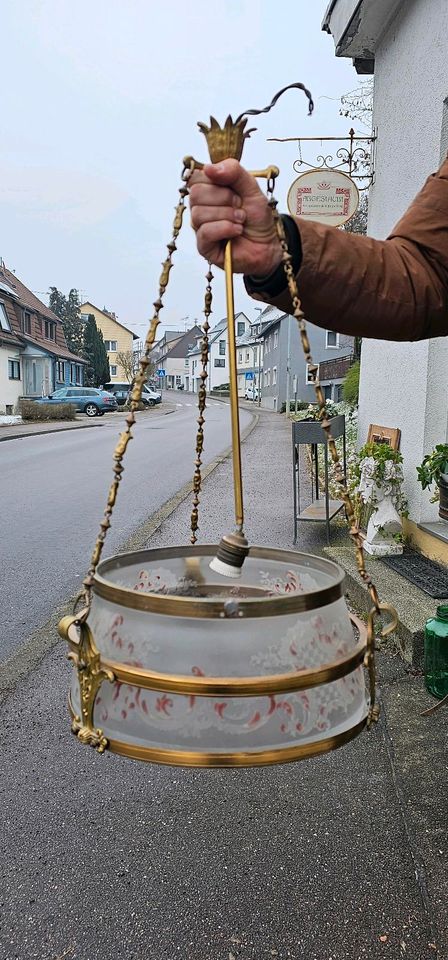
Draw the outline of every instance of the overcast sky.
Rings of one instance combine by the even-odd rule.
[[[311,89],[317,106],[310,120],[304,94],[289,91],[269,115],[253,119],[257,130],[245,149],[244,159],[249,168],[275,163],[282,169],[277,191],[282,209],[293,174],[294,146],[265,142],[269,136],[316,136],[346,134],[350,124],[339,116],[339,97],[359,84],[350,60],[335,59],[333,39],[320,30],[328,0],[189,0],[25,0],[3,0],[1,18],[3,42],[1,61],[0,255],[32,291],[43,293],[53,284],[65,292],[76,286],[84,298],[115,311],[121,321],[143,336],[158,288],[158,277],[171,229],[182,157],[189,153],[206,160],[205,142],[195,123],[208,120],[211,112],[222,122],[230,111],[235,116],[245,109],[265,106],[280,87],[299,79]],[[193,235],[187,217],[161,317],[167,325],[184,327],[180,319],[202,317],[205,263],[195,255]],[[221,275],[215,281],[214,323],[225,313]],[[255,317],[253,305],[237,281],[235,307]],[[319,144],[311,144],[302,154],[312,162],[320,151]]]

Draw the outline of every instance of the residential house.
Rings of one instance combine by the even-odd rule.
[[[209,356],[207,390],[211,391],[224,384],[228,384],[230,379],[228,357],[227,318],[224,318],[209,331]],[[198,339],[195,347],[190,351],[188,356],[190,367],[190,390],[197,393],[200,383],[200,372],[202,368],[200,342],[202,334]],[[244,337],[250,330],[250,322],[245,313],[241,312],[235,315],[235,325],[236,341],[238,346],[240,338]]]
[[[172,337],[167,339],[164,346],[159,346],[157,358],[158,367],[165,370],[165,376],[161,384],[167,389],[182,388],[188,391],[190,387],[190,366],[189,351],[196,345],[197,339],[201,337],[201,327],[196,323],[191,329],[183,333],[179,333],[177,337]]]
[[[21,282],[0,259],[0,412],[12,413],[20,397],[34,398],[48,395],[54,390],[65,385],[82,385],[85,361],[68,349],[60,319]]]
[[[357,72],[374,74],[373,123],[377,137],[374,154],[374,181],[370,191],[368,233],[376,237],[386,238],[430,173],[435,170],[448,151],[448,3],[443,0],[332,0],[324,17],[323,29],[333,36],[337,56],[351,58]],[[409,343],[362,340],[359,418],[359,442],[365,442],[370,423],[401,429],[401,449],[410,517],[405,523],[406,537],[422,552],[448,563],[448,524],[438,520],[437,506],[418,483],[416,467],[435,445],[448,440],[448,392],[446,388],[446,372],[448,368],[448,337]]]
[[[280,412],[288,399],[293,403],[295,399],[308,402],[316,401],[312,377],[305,359],[295,318],[282,312],[273,306],[268,306],[259,316],[258,325],[261,331],[257,336],[262,342],[263,367],[262,398],[262,406]],[[320,365],[324,395],[328,398],[336,401],[340,399],[341,384],[353,356],[353,338],[322,329],[311,324],[307,324],[313,358],[314,362]]]
[[[110,382],[122,383],[128,379],[123,368],[118,359],[117,352],[133,353],[134,342],[139,340],[138,336],[118,320],[115,314],[105,309],[100,309],[87,300],[80,308],[81,319],[86,322],[91,313],[94,317],[98,328],[102,333],[109,361],[110,371]]]

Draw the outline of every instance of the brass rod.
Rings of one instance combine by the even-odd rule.
[[[241,451],[238,394],[234,303],[233,273],[231,240],[229,240],[225,247],[224,265],[226,284],[227,321],[228,333],[230,397],[231,417],[232,447],[235,517],[236,525],[238,532],[243,532],[244,517],[243,504]]]

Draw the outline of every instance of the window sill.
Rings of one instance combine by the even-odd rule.
[[[445,543],[448,543],[448,524],[441,520],[437,521],[417,524],[417,527],[424,532],[431,535]]]

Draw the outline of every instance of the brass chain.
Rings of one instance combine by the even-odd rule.
[[[139,362],[138,370],[134,378],[131,394],[130,409],[126,419],[126,427],[121,433],[113,455],[114,463],[114,478],[110,486],[106,506],[91,558],[89,570],[83,582],[83,587],[75,603],[75,611],[79,602],[83,599],[83,609],[79,619],[83,621],[87,618],[91,605],[94,576],[101,557],[107,532],[111,525],[111,519],[124,469],[122,462],[128,445],[133,436],[132,429],[136,419],[135,413],[139,406],[150,360],[150,355],[154,344],[157,328],[160,323],[159,314],[163,306],[163,297],[167,287],[172,263],[172,257],[177,248],[176,243],[182,224],[186,205],[185,200],[188,194],[188,181],[192,171],[192,165],[184,164],[181,177],[184,184],[179,189],[180,199],[176,207],[171,241],[167,246],[168,254],[162,265],[162,270],[159,280],[159,295],[153,305],[154,311],[146,338],[143,352]]]
[[[324,395],[318,378],[319,366],[313,362],[304,313],[302,309],[291,257],[282,220],[277,209],[277,202],[274,197],[275,177],[270,177],[267,186],[268,202],[273,214],[274,224],[282,251],[282,260],[293,308],[293,315],[297,321],[302,345],[309,373],[312,377],[319,410],[319,418],[326,437],[334,467],[334,477],[339,488],[344,504],[350,533],[354,546],[358,571],[369,592],[373,605],[368,617],[367,648],[365,663],[369,673],[370,687],[370,700],[369,723],[378,718],[378,708],[375,702],[375,662],[374,657],[375,635],[375,619],[386,611],[390,616],[392,621],[382,628],[381,636],[386,636],[394,630],[397,624],[397,613],[391,605],[380,602],[377,589],[365,567],[363,542],[337,449],[335,441],[331,433],[331,424],[328,418]]]
[[[205,319],[202,326],[203,336],[201,342],[201,364],[200,383],[198,391],[198,407],[199,415],[197,420],[198,426],[196,441],[196,455],[193,482],[193,506],[191,516],[191,541],[193,545],[197,542],[198,516],[202,479],[201,471],[204,436],[203,426],[205,421],[204,414],[206,407],[206,383],[208,375],[208,367],[209,357],[208,353],[209,343],[208,332],[210,328],[209,319],[212,309],[212,285],[213,275],[211,271],[211,263],[206,276],[207,283],[204,299],[204,309]]]

